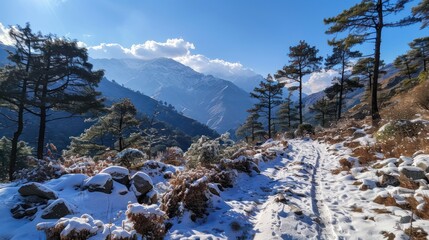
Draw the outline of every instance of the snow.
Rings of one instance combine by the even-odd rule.
[[[218,190],[219,196],[210,194],[208,216],[195,222],[190,219],[190,212],[184,211],[184,216],[168,219],[172,225],[164,239],[349,239],[383,239],[382,230],[396,235],[396,239],[408,239],[402,230],[409,227],[409,223],[399,224],[401,217],[410,216],[410,212],[395,206],[383,206],[372,201],[377,197],[393,197],[399,204],[406,203],[406,197],[414,196],[418,202],[418,208],[423,208],[423,196],[429,196],[429,189],[423,186],[416,190],[390,186],[383,188],[376,187],[380,178],[376,171],[396,173],[403,168],[418,169],[414,166],[406,166],[419,162],[419,158],[426,159],[424,154],[417,155],[414,159],[405,157],[384,159],[377,162],[382,168],[374,169],[370,166],[359,166],[351,155],[351,150],[342,143],[330,145],[310,140],[288,140],[288,146],[283,146],[281,142],[270,140],[261,146],[261,151],[253,156],[259,163],[260,174],[237,173],[233,188],[219,189],[218,184],[210,183],[206,176],[194,181],[193,186],[207,181],[209,187]],[[56,190],[60,200],[64,199],[74,208],[70,218],[63,218],[57,221],[68,225],[61,234],[85,229],[95,234],[91,239],[105,239],[108,234],[123,238],[137,235],[127,224],[125,213],[165,216],[158,203],[151,205],[142,205],[137,203],[136,195],[118,182],[113,182],[113,190],[111,194],[96,192],[81,191],[80,186],[89,182],[102,183],[110,176],[106,173],[110,171],[119,172],[114,167],[91,178],[81,174],[68,174],[42,184],[45,188]],[[0,189],[0,239],[45,239],[44,232],[36,230],[53,227],[57,223],[41,219],[42,205],[32,220],[26,218],[13,220],[9,209],[21,199],[18,193],[19,184],[1,184]],[[162,199],[162,194],[170,190],[168,180],[163,177],[164,173],[182,171],[182,167],[176,167],[150,160],[137,174],[151,183],[155,182],[155,187],[148,195],[158,193]],[[339,167],[338,161],[343,158],[356,163],[350,172],[344,171],[334,176],[331,171]],[[429,229],[428,221],[417,218],[412,226]],[[277,155],[274,159],[268,160],[263,157],[267,153]],[[357,182],[367,186],[367,190],[361,190]],[[395,167],[402,160],[401,168]],[[387,213],[379,213],[380,208]]]
[[[143,215],[148,217],[151,215],[161,216],[164,217],[165,215],[165,213],[159,209],[158,205],[154,204],[146,206],[147,205],[143,205],[136,203],[132,204],[129,204],[127,208],[127,214],[143,214]]]
[[[124,176],[129,175],[129,170],[127,168],[119,166],[111,166],[102,170],[100,173],[106,173],[111,175]]]
[[[112,178],[110,174],[104,173],[99,173],[99,174],[92,176],[94,177],[89,178],[84,181],[84,187],[93,186],[100,186],[100,187],[104,186],[107,181],[112,180]]]
[[[141,151],[137,149],[132,148],[129,148],[125,149],[117,154],[116,157],[118,159],[120,159],[129,154],[135,155],[138,156],[144,156],[144,153]]]

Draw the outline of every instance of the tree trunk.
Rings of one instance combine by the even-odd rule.
[[[269,136],[268,136],[270,139],[272,134],[271,129],[271,119],[272,121],[271,116],[271,95],[268,100],[268,132]]]
[[[383,12],[382,0],[378,0],[377,6],[378,16],[378,22],[379,20],[376,30],[375,50],[374,59],[374,69],[372,89],[371,100],[371,115],[373,123],[377,123],[380,119],[377,97],[378,89],[378,82],[380,62],[381,41],[381,37],[383,24]]]
[[[46,107],[44,104],[46,103],[42,103],[42,105],[40,108],[40,112],[39,131],[38,137],[37,154],[37,158],[39,159],[43,159],[44,148],[44,144],[46,128],[46,118],[47,116],[46,111]]]
[[[14,132],[13,137],[11,143],[12,145],[10,154],[9,169],[9,179],[11,182],[14,178],[13,175],[15,173],[16,169],[18,150],[18,146],[19,138],[22,133],[24,125],[23,121],[24,121],[23,117],[24,113],[24,105],[22,101],[19,106],[18,113],[18,127],[16,131]],[[23,87],[23,88],[22,92],[26,93],[26,87]]]
[[[345,70],[344,55],[343,56],[342,69],[341,74],[340,91],[338,107],[338,121],[341,117],[342,109],[343,92],[344,84],[344,74]]]
[[[407,61],[407,59],[405,63],[406,66],[408,78],[411,80],[412,78],[410,69],[409,64]]]
[[[300,72],[299,81],[299,119],[301,125],[303,123],[302,108],[302,75]]]

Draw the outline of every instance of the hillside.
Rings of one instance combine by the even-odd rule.
[[[193,70],[171,59],[163,58],[149,60],[127,59],[93,59],[94,67],[105,70],[105,76],[128,88],[141,92],[157,100],[165,101],[172,104],[177,110],[187,116],[207,125],[211,128],[221,133],[237,127],[246,118],[247,114],[246,110],[252,106],[253,102],[250,98],[249,93],[239,88],[231,82],[214,77],[210,75],[204,75]]]

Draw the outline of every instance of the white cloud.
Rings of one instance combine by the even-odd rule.
[[[332,85],[332,81],[334,78],[339,76],[338,72],[334,70],[323,70],[319,72],[312,73],[307,81],[304,81],[303,86],[303,92],[309,94],[321,91],[328,87]]]
[[[9,28],[5,27],[1,22],[0,25],[0,42],[1,42],[6,45],[13,45],[14,43],[12,39],[9,35]]]
[[[252,70],[244,67],[241,63],[235,62],[230,62],[220,59],[212,59],[200,54],[193,54],[191,50],[195,50],[195,45],[180,38],[173,39],[169,39],[165,42],[147,41],[141,44],[134,44],[129,48],[124,47],[119,44],[113,43],[103,43],[97,46],[88,47],[89,55],[94,58],[129,58],[148,59],[161,58],[159,57],[171,58],[183,64],[192,68],[196,71],[202,73],[215,75],[215,76],[227,79],[232,79],[237,76],[254,76],[255,74]]]

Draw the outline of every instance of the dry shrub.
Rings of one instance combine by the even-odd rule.
[[[400,174],[399,178],[400,186],[401,187],[410,189],[414,189],[415,190],[419,188],[419,183],[412,180],[407,177],[403,174]]]
[[[14,178],[20,180],[35,182],[42,182],[48,180],[57,178],[62,175],[67,173],[67,171],[59,160],[47,158],[43,159],[44,160],[33,158],[28,158],[29,162],[27,168],[22,169],[14,173]]]
[[[427,238],[428,234],[421,228],[414,228],[410,227],[410,228],[405,229],[405,231],[404,231],[411,239],[416,240],[427,240]]]
[[[351,207],[351,211],[361,213],[363,212],[363,208],[362,207],[352,206]]]
[[[387,157],[397,157],[401,155],[410,156],[415,152],[419,150],[429,150],[429,139],[426,137],[429,132],[429,128],[424,122],[420,121],[397,120],[389,123],[385,125],[382,129],[377,132],[376,137],[377,141],[377,145],[380,149],[380,152],[384,154]]]
[[[338,174],[342,172],[342,171],[346,171],[349,172],[353,165],[351,162],[346,159],[345,160],[344,158],[339,161],[340,165],[340,167],[331,171],[333,175],[334,174],[336,175]]]
[[[396,201],[393,197],[389,195],[390,196],[384,197],[378,196],[373,200],[375,203],[387,206],[399,206],[396,202]]]
[[[394,234],[390,232],[391,233],[384,231],[381,232],[381,233],[384,237],[385,238],[388,240],[394,240],[396,236],[394,235],[396,234]]]
[[[131,210],[135,204],[130,204],[126,212],[127,220],[133,223],[134,229],[135,231],[143,236],[143,239],[163,239],[166,233],[166,227],[164,223],[166,217],[163,212],[158,213],[158,211],[135,211]],[[151,205],[150,207],[154,206],[156,205]]]
[[[85,240],[97,234],[94,230],[95,225],[94,223],[94,219],[88,215],[84,214],[79,218],[75,217],[71,218],[63,218],[59,219],[56,223],[48,223],[46,222],[37,224],[37,230],[43,230],[45,233],[48,240],[60,239],[63,240]],[[75,228],[75,226],[79,226],[79,228]]]
[[[99,172],[107,167],[112,165],[112,162],[108,160],[104,160],[94,161],[92,158],[88,157],[83,157],[69,156],[64,159],[63,163],[65,168],[68,173],[80,173],[85,174],[89,176],[92,176]]]
[[[235,169],[243,172],[250,173],[253,171],[260,173],[260,171],[257,165],[253,160],[252,158],[242,156],[234,160],[226,159],[222,159],[219,164],[221,169]]]
[[[360,146],[362,147],[358,147],[352,150],[354,156],[358,157],[359,161],[359,162],[361,165],[365,165],[376,160],[375,155],[375,151],[373,148],[366,146]]]
[[[161,209],[171,218],[182,214],[180,205],[182,205],[191,212],[191,218],[194,222],[198,218],[203,217],[207,214],[208,202],[208,182],[209,184],[208,178],[213,174],[213,170],[200,167],[198,168],[189,170],[180,173],[170,181],[172,187],[171,191],[164,195],[162,200]]]
[[[345,142],[344,145],[346,147],[351,148],[355,148],[360,146],[360,143],[355,141],[347,141],[349,142]]]
[[[407,203],[408,201],[411,210],[419,217],[423,219],[429,219],[429,197],[425,196],[423,198],[424,204],[422,209],[418,209],[419,202],[413,197],[408,197],[407,199]]]
[[[429,86],[429,82],[427,81],[422,84],[419,85],[415,90],[415,102],[420,108],[424,110],[429,111],[429,90],[428,92]]]
[[[168,164],[176,166],[181,166],[185,164],[184,154],[182,150],[178,147],[169,147],[163,152],[162,153],[160,157],[160,161],[166,164]]]
[[[376,209],[371,209],[378,214],[391,214],[392,212],[384,208],[385,209],[374,208]]]

